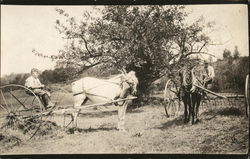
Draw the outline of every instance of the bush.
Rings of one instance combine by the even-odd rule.
[[[233,59],[228,59],[218,60],[215,64],[214,62],[215,70],[215,76],[216,74],[214,81],[212,90],[213,89],[214,91],[225,92],[233,92],[242,93],[244,92],[245,82],[246,75],[249,73],[249,61],[248,57],[239,57],[241,58]]]

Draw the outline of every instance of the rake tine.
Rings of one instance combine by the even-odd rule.
[[[30,138],[29,140],[31,140],[36,134],[40,128],[42,124],[42,122],[40,122],[39,126],[35,132]]]

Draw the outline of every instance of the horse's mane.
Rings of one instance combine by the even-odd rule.
[[[191,85],[193,81],[192,70],[187,68],[185,68],[182,73],[182,78],[183,76],[182,80],[182,84],[185,86]]]

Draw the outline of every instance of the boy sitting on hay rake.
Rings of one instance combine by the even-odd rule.
[[[45,89],[45,85],[41,83],[38,77],[40,75],[40,71],[38,69],[34,68],[31,71],[31,76],[30,76],[26,79],[25,86],[30,89],[40,98],[43,105],[45,109],[45,110],[51,108],[55,107],[55,105],[50,99],[50,92],[46,90]]]

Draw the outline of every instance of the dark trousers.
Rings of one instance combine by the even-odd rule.
[[[207,90],[207,88],[208,84],[212,84],[213,80],[212,78],[206,82],[205,81],[205,85],[204,85]]]

